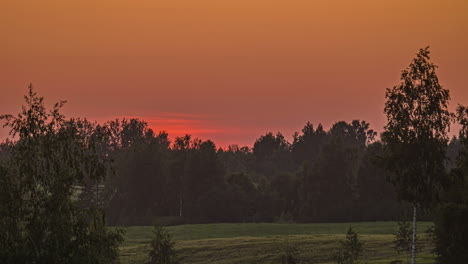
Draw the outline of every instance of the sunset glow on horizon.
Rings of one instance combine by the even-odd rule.
[[[335,121],[359,119],[369,122],[372,128],[381,132],[386,120],[383,114],[385,89],[398,84],[401,72],[409,63],[419,49],[430,45],[432,61],[439,66],[437,73],[442,85],[451,91],[451,108],[468,103],[468,1],[405,1],[345,0],[323,1],[297,0],[288,1],[244,0],[233,1],[199,0],[151,1],[147,0],[45,1],[18,1],[3,2],[0,12],[0,30],[2,37],[0,44],[0,114],[18,113],[30,82],[49,105],[59,100],[68,100],[63,110],[67,117],[83,117],[100,122],[117,118],[136,117],[146,121],[156,133],[163,130],[173,137],[188,134],[203,139],[212,139],[219,147],[235,144],[252,146],[257,137],[268,132],[282,132],[288,140],[309,121],[316,126],[321,122],[327,130]],[[7,136],[7,129],[0,129],[0,142]]]

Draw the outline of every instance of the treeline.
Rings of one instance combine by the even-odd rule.
[[[377,133],[364,121],[337,122],[327,132],[320,124],[315,128],[310,122],[305,125],[300,133],[294,133],[292,142],[288,142],[281,133],[268,133],[259,137],[251,148],[231,145],[225,149],[219,148],[210,140],[193,139],[190,135],[178,137],[172,142],[166,132],[154,133],[143,120],[135,119],[113,120],[100,125],[84,119],[72,119],[66,122],[95,147],[96,152],[108,166],[104,182],[99,183],[89,180],[81,193],[82,200],[105,210],[110,225],[150,225],[157,218],[168,224],[223,222],[270,222],[274,221],[327,222],[397,220],[409,211],[409,207],[397,200],[393,187],[387,180],[388,173],[378,165],[383,152],[382,142],[376,140]],[[459,142],[455,137],[448,146],[448,166],[453,167],[460,148]],[[15,143],[7,141],[0,147],[0,157],[8,155],[8,149]]]
[[[167,132],[156,134],[148,126],[146,122],[136,119],[115,120],[100,124],[90,122],[85,119],[71,119],[68,125],[76,127],[95,148],[104,161],[109,159],[111,167],[103,184],[87,183],[88,202],[97,204],[106,211],[109,223],[113,225],[150,225],[155,218],[166,219],[168,223],[247,222],[293,221],[308,222],[395,220],[405,211],[397,200],[392,185],[386,181],[387,173],[378,166],[378,159],[383,150],[381,142],[375,140],[376,134],[365,121],[337,122],[327,131],[319,124],[316,128],[308,122],[300,133],[294,134],[292,143],[288,142],[281,133],[268,133],[259,137],[251,148],[232,145],[225,149],[217,148],[211,140],[192,139],[189,135],[170,141]]]

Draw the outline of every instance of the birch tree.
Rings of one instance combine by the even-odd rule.
[[[446,152],[451,115],[448,109],[448,105],[450,98],[449,91],[440,85],[436,72],[437,66],[430,61],[430,54],[429,47],[420,50],[407,68],[402,71],[400,84],[386,90],[386,102],[384,111],[388,121],[381,139],[385,144],[386,153],[384,159],[385,166],[392,174],[389,180],[395,187],[399,198],[413,204],[412,264],[414,264],[416,255],[416,232],[417,208],[426,209],[438,201],[440,191],[447,179],[447,174],[445,168]]]

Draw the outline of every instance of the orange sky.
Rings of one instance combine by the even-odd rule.
[[[390,0],[331,0],[327,1],[301,0],[278,1],[270,0],[144,0],[43,1],[4,0],[0,9],[0,113],[18,113],[28,83],[32,82],[39,94],[45,96],[49,103],[62,99],[69,100],[64,110],[68,116],[82,116],[101,121],[124,116],[138,116],[147,120],[156,131],[164,129],[172,135],[181,135],[185,131],[203,139],[210,138],[222,146],[232,143],[251,145],[258,136],[268,131],[281,131],[289,138],[294,131],[299,131],[307,121],[322,123],[327,127],[339,120],[364,119],[380,132],[386,120],[382,113],[385,89],[398,83],[401,70],[406,67],[419,48],[430,45],[434,61],[440,68],[438,72],[441,83],[452,92],[452,107],[459,103],[468,104],[468,1]],[[7,131],[0,129],[0,138],[4,138]]]

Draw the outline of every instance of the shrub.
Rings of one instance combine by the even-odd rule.
[[[345,240],[341,242],[341,247],[338,251],[335,258],[337,264],[354,264],[359,263],[359,259],[362,255],[364,248],[364,243],[360,241],[358,234],[349,226]]]
[[[154,224],[153,238],[151,242],[151,248],[149,252],[149,257],[150,259],[149,264],[178,264],[179,262],[176,251],[175,252],[174,246],[175,242],[173,241],[172,237],[163,227],[158,224]]]
[[[398,229],[395,234],[394,241],[393,239],[394,248],[397,252],[399,254],[403,253],[406,257],[407,262],[409,262],[409,258],[411,254],[412,246],[412,234],[413,232],[412,223],[404,220],[402,220],[398,222]],[[417,252],[419,247],[418,244],[418,235],[416,238],[416,250]]]
[[[438,263],[444,264],[459,263],[468,263],[468,252],[467,248],[468,242],[468,205],[456,204],[453,203],[442,206],[439,209],[434,220],[435,225],[434,229],[435,245],[434,251],[437,255]]]

